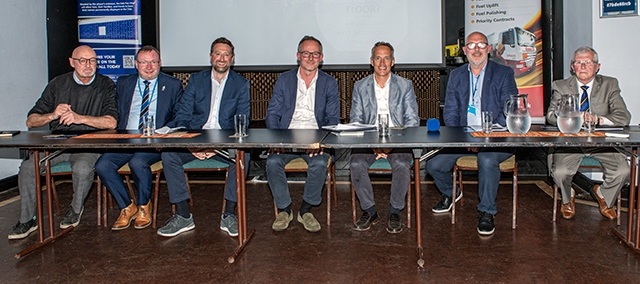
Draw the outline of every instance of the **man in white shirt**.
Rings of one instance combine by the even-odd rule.
[[[337,80],[317,68],[323,59],[322,46],[319,40],[311,36],[306,36],[299,42],[297,56],[299,67],[281,74],[275,84],[265,120],[268,129],[319,129],[323,126],[339,124],[340,103]],[[284,170],[285,165],[293,159],[301,157],[306,161],[308,167],[303,199],[297,219],[309,232],[318,232],[321,228],[319,223],[310,211],[312,207],[320,204],[322,200],[321,193],[325,180],[329,154],[320,149],[310,149],[305,152],[287,153],[282,149],[270,149],[266,167],[268,182],[275,200],[279,213],[272,226],[274,231],[282,231],[286,229],[293,218],[291,207],[291,199]]]

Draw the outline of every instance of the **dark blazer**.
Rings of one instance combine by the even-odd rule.
[[[157,129],[164,126],[171,120],[174,108],[182,95],[183,91],[182,84],[180,80],[174,77],[161,72],[158,76],[157,87],[157,103],[155,120]],[[116,89],[116,97],[119,115],[120,118],[118,122],[117,129],[126,129],[133,96],[138,80],[138,73],[118,78]]]
[[[298,81],[297,74],[299,67],[281,74],[275,84],[265,120],[267,128],[272,129],[288,129],[292,119],[295,108],[297,93],[297,83]],[[340,112],[340,102],[338,89],[338,85],[336,79],[318,69],[318,77],[316,82],[314,111],[317,124],[319,128],[330,125],[337,125],[340,121],[339,110]]]
[[[211,94],[212,90],[211,85],[211,68],[191,74],[190,79],[177,108],[177,112],[172,120],[168,125],[172,127],[184,126],[188,129],[202,129],[209,117],[211,109]],[[249,81],[230,69],[222,95],[218,116],[218,120],[222,129],[234,129],[234,114],[245,114],[249,120],[250,116],[250,86]]]
[[[392,73],[389,79],[389,108],[391,120],[395,126],[416,127],[420,125],[420,119],[418,113],[418,106],[412,83],[411,81]],[[350,118],[350,122],[357,122],[365,124],[375,124],[377,117],[377,112],[378,108],[375,91],[375,82],[374,75],[370,75],[355,83],[353,91]]]
[[[589,104],[592,113],[608,119],[616,126],[625,126],[629,124],[631,119],[631,115],[622,97],[617,78],[600,75],[596,75],[593,81]],[[546,116],[547,121],[552,125],[556,125],[557,121],[555,110],[556,104],[562,94],[578,94],[579,99],[582,93],[579,89],[578,81],[574,75],[566,79],[554,81],[552,85],[552,95],[550,104]]]
[[[509,67],[497,64],[492,61],[488,60],[484,76],[481,103],[481,107],[483,111],[493,111],[494,122],[504,126],[506,125],[506,118],[504,115],[504,102],[509,99],[511,95],[518,93],[513,70]],[[464,64],[450,73],[446,91],[444,111],[444,122],[446,126],[467,126],[467,114],[469,102],[470,90],[470,73],[468,64]]]

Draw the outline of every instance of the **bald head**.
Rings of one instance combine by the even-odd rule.
[[[89,46],[84,45],[76,47],[72,53],[72,55],[69,59],[70,65],[75,69],[75,73],[79,80],[86,84],[90,82],[93,78],[95,74],[97,65],[97,57],[95,51]]]

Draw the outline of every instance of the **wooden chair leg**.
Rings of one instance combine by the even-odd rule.
[[[331,211],[331,172],[329,169],[327,172],[326,185],[327,197],[326,195],[327,203],[327,226],[330,226],[330,222],[331,216],[330,217]]]
[[[512,204],[513,208],[512,207],[513,212],[512,225],[512,229],[516,229],[517,223],[517,219],[518,197],[518,188],[517,167],[517,163],[516,165],[513,172],[513,200],[512,199],[513,205]]]
[[[355,226],[356,220],[356,201],[355,190],[353,185],[351,185],[351,199],[352,207],[353,223]]]
[[[51,178],[51,184],[55,206],[57,213],[60,213],[61,211],[58,197],[57,190],[55,186],[55,182],[52,176]]]
[[[112,201],[111,198],[107,198],[107,191],[106,186],[102,185],[101,193],[102,195],[102,209],[101,207],[102,213],[102,221],[103,227],[107,227],[108,225],[108,212],[107,199],[110,205]]]
[[[222,197],[222,209],[221,214],[223,214],[226,209],[226,201],[224,197],[226,192],[226,186],[228,179],[228,172],[227,170],[225,176],[224,191]],[[191,199],[191,196],[190,197]]]
[[[153,211],[152,224],[152,228],[156,229],[157,222],[158,202],[160,179],[161,171],[156,174],[155,180],[155,184],[153,198],[154,199],[153,203],[153,207],[151,210]]]
[[[101,195],[102,187],[100,179],[98,177],[97,182],[96,194],[97,202],[97,207],[96,205],[97,211],[97,225],[99,228],[102,224],[101,225],[102,217],[102,212]]]
[[[129,175],[125,175],[125,179],[128,190],[130,196],[133,201],[134,204],[137,204],[136,200],[138,199],[134,196],[136,196],[134,193],[133,187],[131,183],[131,179],[130,179]]]
[[[455,224],[456,203],[455,201],[457,194],[457,187],[456,185],[458,170],[457,166],[454,166],[452,173],[453,173],[452,180],[453,185],[452,188],[452,202],[451,216],[452,214],[451,220],[451,224]]]
[[[552,222],[556,222],[557,209],[558,195],[558,187],[555,183],[553,186],[553,203],[552,218]]]

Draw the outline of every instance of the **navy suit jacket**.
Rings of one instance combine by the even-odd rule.
[[[497,64],[492,61],[488,60],[484,76],[481,103],[481,109],[484,111],[493,111],[493,122],[505,126],[506,124],[506,118],[504,115],[504,102],[509,99],[512,94],[519,94],[514,77],[514,71],[509,67]],[[470,73],[468,64],[465,64],[451,72],[447,85],[444,110],[444,122],[446,126],[467,126],[467,114],[469,102],[470,90]]]
[[[272,129],[288,129],[295,109],[297,93],[297,83],[298,81],[297,74],[299,67],[281,74],[275,84],[265,120],[267,128]],[[340,103],[337,80],[329,75],[318,69],[318,77],[316,83],[314,112],[317,124],[319,128],[330,125],[337,125],[340,121],[339,113],[340,109]]]
[[[177,112],[172,120],[168,125],[172,127],[184,126],[188,129],[202,129],[209,117],[211,109],[212,88],[211,85],[211,69],[201,71],[191,74],[190,79],[177,108]],[[218,116],[218,120],[222,129],[234,129],[234,114],[245,114],[248,120],[250,117],[250,86],[249,81],[232,70],[229,70],[222,96]]]
[[[157,91],[157,103],[155,120],[157,128],[163,127],[171,120],[174,109],[183,92],[182,84],[180,80],[174,77],[161,72],[158,76],[156,89]],[[127,128],[128,118],[130,112],[132,100],[138,80],[138,73],[118,78],[116,89],[117,96],[116,97],[119,116],[120,118],[118,122],[117,129],[123,130]]]

